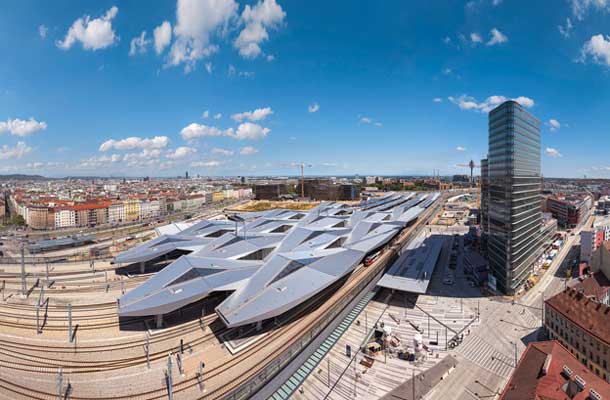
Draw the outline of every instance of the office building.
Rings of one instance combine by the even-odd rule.
[[[540,152],[540,122],[515,101],[507,101],[496,108],[489,113],[489,147],[487,160],[482,160],[482,204],[482,222],[485,247],[490,266],[489,285],[492,289],[513,295],[527,279],[534,263],[541,254],[540,234],[541,230],[541,175]]]
[[[566,228],[574,228],[584,222],[590,214],[592,204],[592,200],[591,196],[586,195],[584,196],[566,196],[548,197],[546,200],[546,206],[548,211],[552,213],[553,217],[557,219],[559,226]]]

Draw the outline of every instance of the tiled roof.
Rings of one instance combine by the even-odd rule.
[[[594,301],[593,296],[587,296],[583,290],[579,291],[572,288],[568,288],[545,301],[545,304],[552,308],[561,314],[566,318],[586,331],[600,339],[610,346],[610,329],[608,329],[610,317],[610,307],[607,306],[597,301]]]
[[[605,399],[610,398],[610,385],[590,371],[582,364],[566,349],[557,341],[532,342],[528,345],[501,396],[500,400],[588,400],[591,387]],[[574,379],[578,375],[585,383],[584,390],[576,390]],[[561,372],[565,364],[572,372],[571,378]],[[542,371],[547,363],[546,374]]]

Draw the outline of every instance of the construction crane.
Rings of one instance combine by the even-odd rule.
[[[473,172],[474,168],[480,168],[480,165],[478,165],[471,159],[468,164],[456,164],[457,167],[470,168],[470,188],[472,189],[474,181]],[[477,190],[476,205],[477,209],[480,209],[481,193],[481,179],[479,179],[477,183]]]
[[[301,198],[304,198],[304,168],[307,167],[312,167],[312,165],[304,162],[293,162],[288,164],[283,164],[281,165],[288,166],[292,166],[290,167],[298,166],[300,167],[301,179]]]

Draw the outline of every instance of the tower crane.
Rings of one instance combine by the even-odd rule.
[[[293,166],[298,166],[300,167],[301,179],[301,198],[304,198],[304,168],[307,167],[312,167],[312,165],[304,162],[293,162],[288,164],[284,164],[282,165],[288,166],[295,167]]]
[[[473,170],[476,168],[480,168],[480,165],[476,164],[472,159],[466,164],[456,164],[457,168],[458,167],[470,168],[470,188],[472,189],[474,181],[473,174]],[[477,209],[481,208],[480,207],[481,189],[481,180],[479,179],[477,183],[477,201],[476,199]]]

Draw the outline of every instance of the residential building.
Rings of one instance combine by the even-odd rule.
[[[67,228],[76,226],[75,213],[74,209],[70,207],[59,207],[55,209],[54,216],[54,228],[56,229]]]
[[[220,202],[224,200],[224,195],[222,191],[214,191],[212,194],[212,202]]]
[[[607,298],[607,291],[610,284],[605,276],[598,274],[587,279],[580,284],[573,288],[569,287],[558,294],[546,300],[544,305],[545,319],[545,326],[551,339],[556,339],[596,375],[608,382],[610,381],[610,329],[608,328],[610,319],[610,307],[597,297],[602,292]]]
[[[142,201],[141,200],[140,205],[139,216],[140,220],[154,218],[158,217],[160,212],[159,208],[159,204],[158,200],[152,200],[146,199]]]
[[[540,122],[515,101],[507,101],[496,108],[489,113],[489,149],[487,159],[481,161],[486,164],[486,176],[482,176],[484,206],[482,208],[484,224],[485,246],[490,267],[489,286],[510,295],[515,293],[527,279],[532,265],[542,253],[540,238],[541,222]]]
[[[592,197],[587,195],[585,196],[574,196],[548,197],[546,200],[546,207],[558,221],[559,226],[566,228],[574,228],[584,222],[590,214],[592,203]]]
[[[28,205],[28,212],[26,220],[27,225],[34,229],[39,230],[43,230],[54,226],[54,217],[53,219],[53,223],[50,227],[48,224],[49,212],[49,207],[45,205]]]
[[[125,221],[125,208],[124,203],[119,201],[115,201],[109,206],[108,211],[108,222],[112,224],[117,224],[121,223]]]
[[[601,245],[605,241],[610,241],[610,217],[606,216],[604,217],[597,217],[591,227],[588,227],[582,230],[580,234],[581,243],[580,254],[580,261],[583,262],[590,263],[593,254]]]
[[[610,398],[610,385],[579,363],[578,359],[556,340],[530,343],[522,355],[505,388],[500,396],[500,400],[598,400]]]
[[[139,219],[140,215],[140,199],[136,198],[130,198],[123,201],[125,212],[125,221],[135,221]]]

